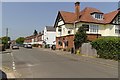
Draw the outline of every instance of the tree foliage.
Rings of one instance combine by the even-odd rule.
[[[7,45],[9,40],[10,42],[10,37],[7,37],[5,36],[1,38],[2,42],[2,44],[6,45],[6,43]]]
[[[35,29],[33,35],[36,35],[34,36],[38,35],[37,29],[36,31]]]
[[[87,35],[85,30],[83,26],[81,26],[78,30],[76,34],[75,35],[74,44],[76,49],[80,48],[82,44],[83,43],[87,41]]]
[[[24,37],[20,37],[16,39],[16,43],[20,44],[24,44],[23,43],[25,39]]]

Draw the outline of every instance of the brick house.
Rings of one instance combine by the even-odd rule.
[[[35,37],[36,36],[33,35],[25,37],[24,44],[33,44],[34,41],[33,41]]]
[[[84,8],[86,9],[80,10],[80,4],[81,3],[77,2],[75,4],[75,12],[69,12],[63,11],[59,11],[55,22],[54,26],[56,29],[56,48],[69,48],[71,49],[74,45],[74,35],[77,31],[80,26],[83,26],[87,28],[87,32],[86,30],[87,35],[87,39],[91,41],[96,39],[101,36],[118,36],[120,35],[119,31],[120,33],[120,7],[119,9],[108,13],[104,13],[99,10],[95,8],[88,7]]]
[[[43,42],[43,35],[44,34],[40,33],[39,34],[35,36],[36,35],[33,35],[25,37],[24,44],[33,44],[31,45],[36,44],[42,46]]]

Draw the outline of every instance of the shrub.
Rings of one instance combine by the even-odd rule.
[[[111,59],[120,60],[120,38],[116,37],[102,37],[104,38],[100,38],[96,40],[91,42],[92,47],[96,49],[97,50],[97,54],[98,54],[100,58]]]
[[[75,47],[75,49],[79,49],[85,41],[86,43],[87,41],[87,36],[86,32],[84,28],[84,26],[83,26],[79,27],[79,28],[76,34],[75,35],[74,43]]]

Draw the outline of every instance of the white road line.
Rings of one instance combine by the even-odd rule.
[[[16,70],[15,61],[12,51],[11,53],[12,61],[12,68],[15,74],[16,77],[17,75],[16,74]]]

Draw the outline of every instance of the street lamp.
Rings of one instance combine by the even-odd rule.
[[[77,20],[73,22],[75,23],[73,24],[74,28],[74,40],[75,38],[76,28],[76,24],[78,21]],[[73,51],[74,49],[73,53],[75,54],[75,42],[73,41],[74,42],[73,45]]]

